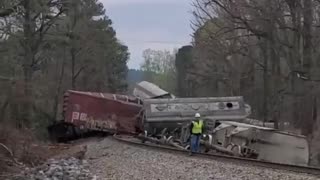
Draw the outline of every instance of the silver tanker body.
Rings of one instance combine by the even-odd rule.
[[[240,121],[240,122],[250,115],[250,106],[244,103],[243,97],[218,97],[196,98],[185,98],[163,99],[144,99],[143,104],[144,113],[143,122],[145,130],[149,133],[156,134],[165,129],[168,133],[178,129],[191,122],[194,118],[194,114],[197,112],[201,113],[202,118],[205,122],[207,128],[212,126],[214,128],[216,120]]]

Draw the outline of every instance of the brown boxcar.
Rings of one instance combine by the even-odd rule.
[[[137,117],[142,108],[141,104],[140,99],[123,95],[120,95],[105,93],[81,92],[77,91],[69,91],[65,93],[64,100],[64,122],[74,124],[80,132],[94,131],[115,132],[120,133],[135,134],[139,132],[141,126]]]

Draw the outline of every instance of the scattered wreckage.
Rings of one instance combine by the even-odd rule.
[[[262,125],[263,123],[248,118],[251,113],[251,107],[245,103],[243,97],[223,97],[179,98],[151,83],[143,81],[137,84],[133,92],[133,96],[102,93],[71,91],[67,91],[64,98],[64,119],[48,128],[50,135],[56,139],[65,139],[76,138],[87,132],[103,132],[132,135],[136,136],[144,142],[148,141],[159,144],[169,145],[181,149],[189,149],[189,124],[193,119],[195,113],[199,112],[202,116],[205,123],[205,133],[202,138],[202,147],[205,152],[225,153],[229,155],[256,159],[265,161],[297,165],[309,165],[309,149],[306,137],[292,134],[273,129],[271,123],[267,123],[265,127],[251,124],[255,124]]]

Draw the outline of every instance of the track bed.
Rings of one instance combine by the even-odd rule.
[[[228,161],[229,162],[236,163],[240,165],[246,164],[254,166],[262,167],[263,168],[278,169],[300,173],[303,173],[315,175],[319,177],[320,179],[320,168],[316,167],[304,166],[291,165],[276,163],[261,161],[253,159],[244,158],[232,156],[225,155],[217,153],[198,153],[194,155],[195,158],[210,160]],[[129,136],[114,136],[113,138],[117,140],[118,141],[132,145],[139,146],[146,148],[151,148],[156,150],[168,152],[178,154],[188,154],[188,150],[184,150],[176,149],[176,148],[163,145],[160,145],[147,142],[143,143],[139,139]]]
[[[119,142],[118,140],[108,137],[98,143],[92,143],[88,144],[88,151],[86,156],[88,157],[92,172],[98,175],[98,179],[121,180],[131,179],[136,180],[146,179],[147,180],[159,179],[164,180],[171,179],[192,180],[196,179],[207,180],[226,180],[224,179],[233,180],[243,179],[258,180],[262,179],[267,180],[314,180],[319,179],[318,176],[304,173],[298,173],[281,169],[276,169],[261,167],[248,163],[244,163],[241,161],[233,161],[217,158],[213,159],[199,158],[198,155],[190,157],[185,153],[176,153],[169,150],[161,150],[153,148],[146,148],[142,146],[132,145],[127,143]]]

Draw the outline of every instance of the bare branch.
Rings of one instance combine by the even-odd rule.
[[[77,72],[74,76],[73,79],[77,79],[77,78],[84,69],[85,71],[86,66],[82,66]]]
[[[20,1],[20,2],[10,8],[4,9],[0,9],[0,17],[3,18],[9,16],[15,12],[22,3],[22,1]]]

